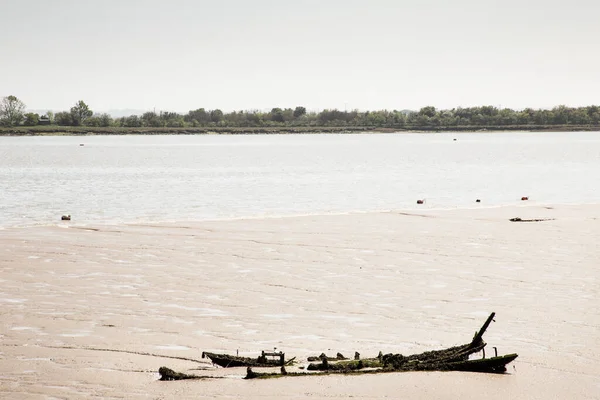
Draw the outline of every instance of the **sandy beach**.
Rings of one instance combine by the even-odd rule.
[[[455,210],[433,210],[198,222],[157,225],[84,226],[73,220],[51,227],[0,229],[0,399],[124,398],[129,399],[219,398],[271,399],[309,397],[313,399],[351,398],[470,399],[600,399],[600,350],[597,345],[600,336],[599,205],[547,206],[531,204],[521,206]],[[255,355],[262,350],[277,348],[302,360],[322,352],[373,357],[379,352],[409,354],[467,343],[491,311],[498,314],[483,339],[502,354],[520,354],[504,376],[458,372],[423,372],[354,376],[322,376],[243,381],[244,369],[217,369],[200,354],[207,351]],[[171,382],[158,381],[158,368],[164,365],[182,372],[215,376],[221,379]],[[539,222],[509,222],[514,217],[551,220]]]

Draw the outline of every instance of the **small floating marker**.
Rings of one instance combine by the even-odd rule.
[[[527,201],[528,199],[528,197],[527,196],[523,196],[522,198],[521,196],[521,201]]]
[[[455,139],[454,137],[453,141],[457,141],[456,137]]]
[[[61,220],[65,221],[69,221],[71,220],[71,216],[69,215],[63,215],[61,218]]]
[[[84,146],[84,144],[82,143],[80,144],[78,145],[80,146]]]
[[[480,199],[476,199],[476,203],[480,203],[482,201]]]
[[[417,204],[424,204],[425,200],[423,199],[418,199],[417,202]]]

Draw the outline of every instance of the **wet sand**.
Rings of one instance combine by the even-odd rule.
[[[79,226],[76,220],[58,226],[0,230],[0,398],[17,399],[83,398],[88,397],[140,399],[203,398],[329,398],[494,399],[599,399],[600,279],[600,205],[546,207],[532,205],[468,210],[375,213],[186,223],[151,226]],[[301,359],[319,353],[374,356],[380,351],[407,354],[467,343],[492,310],[498,314],[484,337],[490,355],[495,345],[501,354],[518,353],[519,357],[504,375],[451,372],[424,372],[355,376],[326,376],[243,381],[244,369],[215,369],[200,353],[207,351],[254,355],[261,350],[276,348]],[[165,365],[177,371],[223,377],[211,380],[158,382],[158,367]],[[511,218],[554,218],[543,222],[509,222]]]

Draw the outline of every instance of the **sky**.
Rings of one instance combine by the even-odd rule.
[[[193,109],[256,110],[304,106],[309,110],[333,109],[386,110],[418,109],[430,105],[440,109],[486,105],[518,109],[600,104],[600,0],[303,0],[0,0],[0,96],[15,95],[31,110],[66,110],[82,99],[95,111],[126,109],[186,112]]]

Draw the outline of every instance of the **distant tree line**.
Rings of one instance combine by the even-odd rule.
[[[49,124],[62,126],[117,127],[149,127],[153,128],[170,127],[320,127],[382,127],[412,129],[427,129],[461,127],[502,127],[534,125],[538,126],[567,125],[600,125],[600,107],[595,105],[575,108],[562,105],[549,109],[532,109],[516,110],[486,106],[439,110],[432,106],[423,107],[418,111],[399,110],[359,111],[342,111],[335,109],[328,109],[318,112],[309,112],[302,106],[291,108],[273,108],[269,111],[236,111],[225,113],[218,109],[209,110],[202,108],[190,111],[186,114],[164,111],[156,112],[152,111],[126,117],[114,118],[107,114],[95,114],[84,101],[78,101],[70,110],[55,113],[49,112],[41,116],[35,113],[25,113],[25,104],[15,96],[6,96],[0,103],[0,124],[7,126]]]

